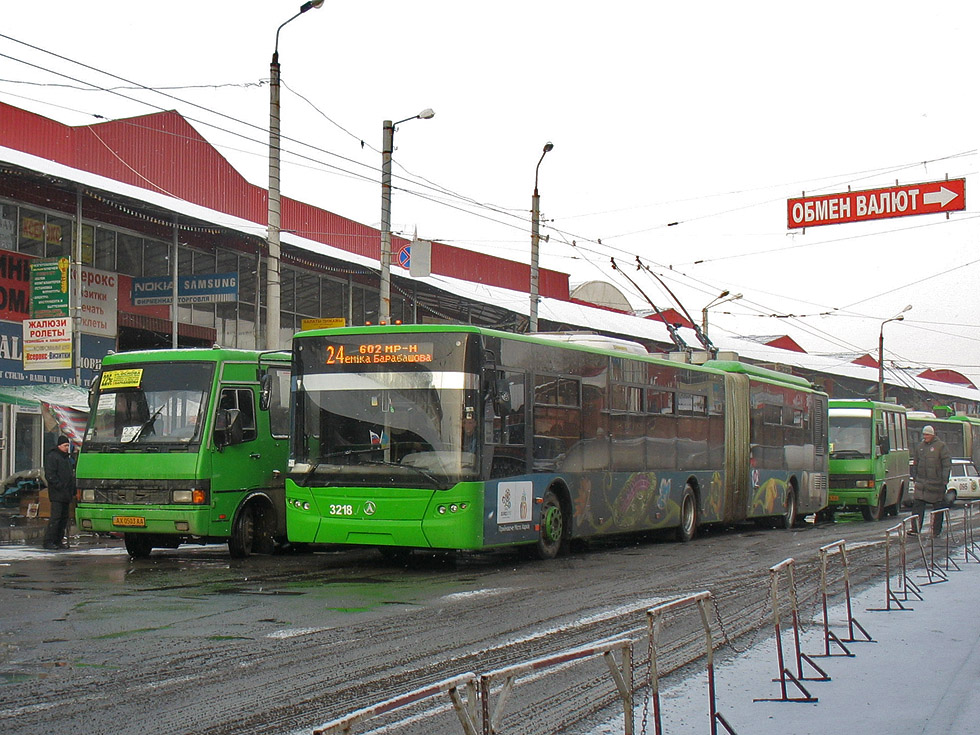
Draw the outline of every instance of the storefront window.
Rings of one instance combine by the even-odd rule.
[[[94,266],[99,269],[112,272],[116,272],[116,232],[102,227],[96,229],[95,240]]]
[[[117,240],[117,265],[119,273],[139,277],[143,275],[143,242],[142,238],[126,234],[120,233]]]
[[[296,312],[303,317],[320,317],[320,297],[319,279],[317,275],[313,273],[296,272]]]
[[[146,276],[157,276],[170,275],[171,271],[170,257],[170,253],[172,246],[160,241],[152,240],[145,240],[144,253],[143,274]]]
[[[321,293],[321,303],[322,307],[319,315],[325,318],[342,318],[349,319],[348,308],[348,294],[346,282],[334,278],[322,277],[320,281]]]
[[[72,244],[73,224],[72,220],[48,215],[45,230],[45,256],[50,258],[67,257],[72,253]]]
[[[5,204],[0,204],[0,249],[11,251],[17,250],[17,231],[18,227],[17,210],[17,206]]]
[[[18,237],[18,250],[23,253],[36,256],[43,257],[45,252],[44,237],[44,213],[25,209],[21,209]]]

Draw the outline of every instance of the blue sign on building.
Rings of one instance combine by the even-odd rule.
[[[178,277],[178,290],[177,295],[179,304],[226,302],[238,301],[238,274],[234,272],[199,275],[183,275]],[[172,303],[173,289],[173,280],[169,275],[158,277],[135,277],[132,282],[132,303],[136,306],[163,305]]]

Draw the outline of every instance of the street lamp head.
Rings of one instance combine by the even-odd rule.
[[[304,3],[300,8],[300,14],[304,13],[311,9],[318,9],[322,7],[325,0],[310,0]]]
[[[551,151],[555,147],[553,143],[549,141],[544,144],[543,149],[543,153],[547,153]]]
[[[427,108],[418,114],[418,119],[430,119],[434,117],[435,113],[431,108]]]

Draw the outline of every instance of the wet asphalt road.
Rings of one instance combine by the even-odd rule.
[[[894,519],[880,523],[846,522],[784,531],[762,530],[749,526],[703,535],[688,545],[652,538],[601,543],[551,562],[529,561],[511,553],[420,556],[406,567],[389,564],[369,549],[322,550],[308,554],[230,560],[224,546],[156,550],[150,560],[130,561],[118,540],[83,539],[68,553],[0,546],[0,718],[5,735],[35,734],[39,732],[140,735],[310,732],[313,727],[384,699],[466,672],[483,672],[621,635],[644,640],[647,607],[707,588],[717,597],[720,638],[769,624],[768,568],[789,557],[797,559],[801,606],[812,615],[818,603],[819,547],[845,538],[852,585],[883,579],[883,535]],[[587,731],[590,714],[613,701],[609,672],[600,660],[539,675],[512,695],[504,724],[526,733]],[[422,706],[399,732],[456,733],[462,731],[445,697]],[[697,652],[699,622],[678,620],[671,636],[687,644],[663,653],[677,667]],[[832,592],[841,590],[841,577],[831,575]]]

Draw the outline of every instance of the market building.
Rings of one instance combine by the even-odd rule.
[[[74,431],[84,416],[84,391],[108,351],[214,345],[259,349],[266,347],[267,191],[246,181],[183,117],[174,111],[72,127],[0,102],[0,477],[40,465],[46,431]],[[378,321],[380,231],[309,204],[282,198],[280,344],[285,346],[307,319],[330,319],[335,323],[360,324]],[[529,329],[529,265],[432,242],[430,275],[410,273],[410,240],[392,238],[391,320],[409,323],[462,322],[512,331]],[[666,326],[667,318],[633,314],[625,299],[596,284],[571,291],[568,274],[540,269],[540,331],[592,330],[642,343],[651,352],[668,353],[676,349]],[[838,370],[839,360],[822,360],[772,341],[737,340],[719,346],[748,359],[803,375],[831,390],[866,391],[876,380],[875,368],[860,360]],[[890,380],[890,396],[920,404],[943,400],[962,412],[976,412],[980,393],[961,376],[931,374],[908,384]],[[38,301],[39,263],[47,264],[50,281],[70,291],[68,313]],[[33,352],[33,340],[58,340],[55,328],[29,332],[24,322],[49,314],[65,314],[67,336],[46,351]],[[684,318],[672,311],[670,320],[689,330]]]

